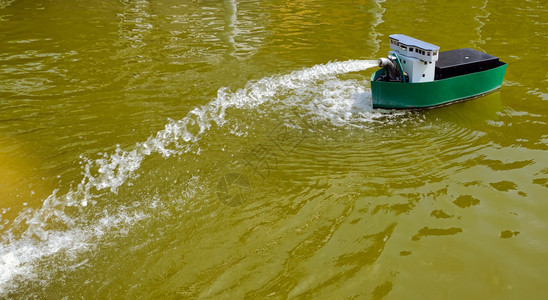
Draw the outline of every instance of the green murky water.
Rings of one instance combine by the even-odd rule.
[[[548,12],[544,1],[413,1],[182,1],[0,0],[0,298],[156,298],[160,297],[245,298],[547,298],[548,252],[548,160],[546,40]],[[443,51],[468,46],[500,57],[509,66],[501,90],[481,98],[431,110],[415,111],[371,110],[369,77],[375,69],[369,60],[387,55],[389,33],[403,33],[440,46]]]

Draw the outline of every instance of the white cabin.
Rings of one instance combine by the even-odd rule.
[[[403,70],[409,75],[409,82],[413,83],[434,81],[435,69],[435,64],[439,57],[439,47],[402,34],[394,34],[389,36],[390,40],[390,47],[393,51],[389,51],[389,54],[398,53]]]

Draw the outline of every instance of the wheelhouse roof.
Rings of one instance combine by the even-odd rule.
[[[396,40],[401,43],[408,46],[413,46],[429,51],[438,51],[441,47],[428,43],[422,41],[402,34],[393,34],[389,36],[390,38]]]

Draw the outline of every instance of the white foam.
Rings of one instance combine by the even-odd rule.
[[[223,126],[226,121],[225,113],[228,108],[253,109],[271,101],[271,109],[282,109],[295,104],[307,114],[319,119],[328,119],[334,124],[349,124],[355,121],[371,120],[374,115],[367,106],[368,92],[364,85],[355,80],[342,80],[334,79],[334,75],[363,70],[376,66],[376,61],[358,60],[342,62],[333,62],[293,72],[287,75],[267,77],[256,81],[248,82],[245,87],[231,93],[228,88],[220,88],[216,98],[207,104],[194,109],[180,120],[170,120],[165,128],[141,143],[137,143],[132,150],[124,151],[118,147],[113,153],[94,160],[83,159],[83,178],[76,186],[64,194],[58,196],[56,191],[45,199],[40,209],[27,209],[19,214],[11,226],[29,227],[18,237],[10,228],[0,244],[0,295],[13,288],[13,279],[20,277],[31,279],[35,276],[33,272],[36,263],[61,251],[84,251],[92,246],[92,240],[100,238],[104,233],[117,224],[130,224],[147,217],[140,213],[127,213],[124,209],[95,221],[69,216],[66,212],[67,207],[85,207],[96,202],[103,191],[115,193],[140,167],[144,159],[153,153],[157,153],[167,157],[174,155],[180,155],[195,148],[202,135],[214,125]],[[46,226],[53,222],[60,222],[68,227],[67,231],[46,230]]]
[[[112,231],[112,228],[124,228],[135,223],[147,218],[146,214],[133,210],[128,212],[125,208],[120,208],[119,211],[111,215],[105,212],[103,217],[91,224],[86,224],[85,227],[75,227],[65,231],[58,231],[54,230],[44,231],[43,240],[39,241],[35,239],[26,237],[18,239],[9,239],[9,242],[0,244],[0,295],[3,295],[17,287],[13,280],[22,278],[26,280],[32,280],[37,278],[34,269],[36,265],[41,259],[49,257],[63,251],[69,257],[75,258],[78,253],[86,251],[95,246],[92,241],[102,237],[107,232]]]

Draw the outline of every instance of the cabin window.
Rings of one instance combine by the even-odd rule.
[[[434,51],[433,55],[435,55],[433,56],[437,55],[437,51]]]
[[[401,47],[401,49],[406,51],[407,49],[407,47],[406,46],[402,44]]]
[[[430,51],[428,51],[427,54],[427,56],[430,56]]]
[[[425,53],[425,51],[423,50],[421,50],[421,54],[424,55]]]
[[[403,59],[403,63],[406,64],[406,61],[404,60]]]
[[[414,48],[410,47],[409,50],[411,52],[413,52]]]
[[[422,74],[422,77],[425,77],[425,74]]]

